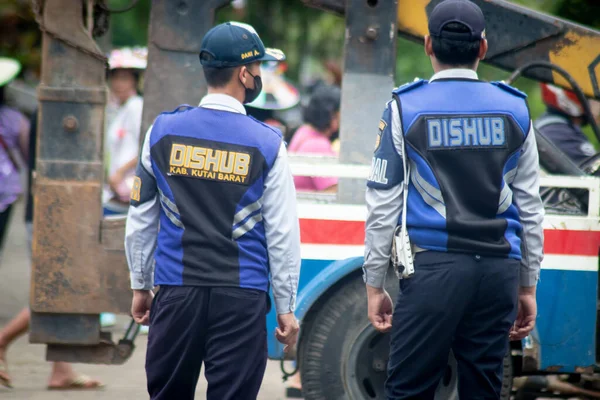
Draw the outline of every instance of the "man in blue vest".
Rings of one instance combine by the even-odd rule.
[[[286,350],[295,344],[299,327],[293,313],[295,305],[300,265],[300,244],[294,183],[280,132],[246,115],[243,104],[252,102],[261,91],[260,61],[280,61],[285,58],[281,51],[265,48],[255,30],[249,25],[232,22],[215,26],[204,37],[199,55],[208,87],[208,93],[197,107],[183,107],[159,115],[146,135],[142,149],[128,215],[125,244],[133,291],[132,313],[137,323],[150,324],[146,361],[147,385],[151,399],[193,399],[202,363],[208,383],[207,400],[256,399],[266,367],[267,349],[266,315],[270,307],[268,292],[271,283],[279,326],[275,334]],[[160,286],[158,293],[153,299],[152,288]]]
[[[509,335],[512,340],[522,339],[534,328],[536,314],[536,290],[543,250],[543,209],[539,194],[537,146],[524,93],[504,84],[479,81],[476,70],[487,49],[484,14],[473,2],[462,0],[446,0],[437,5],[429,16],[429,34],[425,38],[425,48],[436,74],[428,81],[418,81],[396,89],[383,114],[366,195],[368,209],[364,271],[368,297],[368,316],[374,327],[382,332],[391,331],[391,346],[386,393],[388,399],[433,399],[452,349],[458,361],[459,399],[500,399],[502,362],[508,350]],[[395,248],[408,250],[398,256],[405,268],[399,268],[400,292],[395,307],[383,286],[395,237]],[[404,190],[407,190],[405,219],[409,243],[396,233],[403,220]],[[403,160],[408,172],[404,175]]]

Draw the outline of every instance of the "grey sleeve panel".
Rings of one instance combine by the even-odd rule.
[[[519,213],[520,221],[522,225],[521,245],[522,255],[520,284],[524,287],[535,286],[539,278],[541,263],[543,256],[543,221],[545,213],[540,195],[539,180],[539,158],[533,125],[528,134],[522,149],[522,153],[518,163],[516,176],[511,186],[513,193],[513,199]]]
[[[277,314],[294,312],[296,299],[301,262],[300,247],[300,233],[297,209],[296,192],[285,146],[282,141],[278,155],[265,181],[262,211],[264,222],[269,260],[273,295]]]
[[[373,287],[380,288],[384,287],[386,274],[389,266],[393,234],[398,222],[403,205],[401,181],[386,189],[378,189],[367,187],[366,192],[367,217],[366,222],[364,263],[363,268],[363,278],[366,284]],[[403,155],[402,143],[403,135],[396,102],[392,102],[392,130],[393,144],[398,155]]]
[[[125,239],[125,253],[130,272],[131,289],[148,290],[154,288],[154,255],[159,227],[159,219],[160,207],[157,193],[156,181],[152,178],[143,184],[154,185],[154,195],[149,197],[143,202],[134,207],[129,207],[126,224]],[[145,169],[147,174],[153,178],[150,158],[150,127],[143,143],[139,164]]]

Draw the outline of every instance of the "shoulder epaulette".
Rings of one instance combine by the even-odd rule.
[[[494,85],[516,96],[523,98],[527,98],[527,94],[505,83],[500,81],[495,81],[497,82],[490,82]]]
[[[419,87],[427,83],[428,83],[428,81],[423,79],[419,79],[419,80],[405,84],[393,90],[393,93],[396,94],[404,93]]]
[[[182,104],[178,106],[173,110],[171,111],[165,111],[160,114],[176,114],[180,112],[187,111],[191,109],[196,108],[187,104]]]
[[[283,137],[283,135],[281,131],[279,129],[269,125],[261,121],[250,115],[248,115],[249,118],[253,120],[260,125],[265,128],[275,133],[280,137]]]

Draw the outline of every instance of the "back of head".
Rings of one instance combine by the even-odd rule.
[[[478,60],[482,44],[485,38],[485,19],[482,11],[476,4],[468,0],[445,0],[438,4],[430,14],[428,25],[431,41],[433,54],[440,63],[450,67],[455,67],[473,68]]]
[[[250,25],[232,21],[215,26],[207,32],[202,41],[199,57],[208,86],[215,88],[221,88],[227,85],[232,79],[237,67],[267,61],[285,61],[285,55],[278,49],[266,48],[255,29]]]
[[[320,131],[326,130],[329,126],[336,112],[340,111],[341,91],[338,87],[331,85],[321,85],[315,89],[311,97],[308,105],[304,111],[304,118],[305,122],[311,125]]]
[[[432,46],[435,57],[443,64],[454,67],[462,67],[471,68],[477,62],[481,44],[481,40],[468,41],[452,39],[447,37],[432,37]],[[453,22],[444,26],[442,30],[443,34],[464,33],[468,33],[469,29],[465,25],[458,22]]]

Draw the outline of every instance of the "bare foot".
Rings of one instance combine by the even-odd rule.
[[[290,377],[289,383],[288,386],[289,387],[302,390],[302,387],[300,374],[298,371],[297,373]]]
[[[0,385],[4,386],[8,388],[12,388],[12,383],[11,378],[8,372],[8,366],[6,362],[6,348],[0,341]]]

